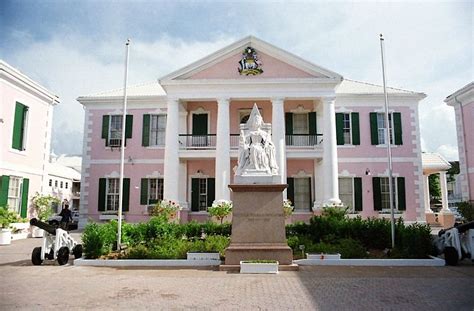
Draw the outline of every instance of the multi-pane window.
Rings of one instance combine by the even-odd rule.
[[[60,187],[62,190],[63,186],[63,181],[61,181],[60,183]]]
[[[352,211],[354,206],[354,195],[353,178],[349,177],[343,177],[339,178],[339,197],[342,202],[345,206],[348,206],[350,211]]]
[[[58,182],[59,181],[55,180],[55,187],[58,187]]]
[[[381,203],[381,209],[384,210],[390,210],[389,179],[388,177],[382,177],[384,178],[380,178],[380,183]],[[397,187],[395,182],[395,178],[393,178],[393,184],[392,182],[393,192],[393,197],[394,207],[396,208],[398,204],[396,200],[397,196]]]
[[[108,180],[107,178],[106,193],[106,211],[117,211],[119,206],[119,179],[117,178],[109,178]]]
[[[163,187],[164,183],[162,178],[156,178],[152,179],[148,179],[148,204],[154,204],[162,200],[163,200]]]
[[[9,182],[8,193],[8,203],[9,209],[16,212],[20,215],[21,207],[21,185],[22,179],[18,177],[16,177],[10,176]]]
[[[150,138],[149,145],[152,146],[157,146],[164,145],[165,143],[166,120],[166,115],[151,115],[150,118]]]
[[[385,139],[386,133],[385,114],[383,113],[377,113],[377,120],[378,136],[378,140],[379,144],[384,144],[386,143]],[[388,117],[389,117],[390,139],[390,143],[393,144],[393,120],[391,112]]]
[[[302,210],[307,211],[308,209],[311,205],[311,195],[310,182],[311,178],[295,178],[294,181],[294,204],[295,210]]]
[[[108,136],[109,142],[109,146],[120,146],[121,144],[122,126],[122,122],[123,116],[121,115],[111,115],[110,118],[109,134]]]
[[[350,113],[344,113],[343,116],[343,130],[344,140],[344,144],[352,144],[351,122],[351,117]]]
[[[207,179],[203,178],[202,178],[200,179],[199,180],[199,211],[206,211],[207,209]]]
[[[52,187],[52,179],[49,179],[49,186]]]
[[[65,185],[65,189],[68,189],[68,182],[66,182]]]
[[[307,113],[294,113],[293,116],[293,134],[297,135],[300,134],[308,134],[309,130],[308,115]]]

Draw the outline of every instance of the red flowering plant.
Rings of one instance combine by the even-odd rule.
[[[181,208],[179,204],[173,201],[169,200],[162,200],[157,203],[150,212],[150,215],[153,216],[158,217],[162,217],[169,221],[176,219]]]

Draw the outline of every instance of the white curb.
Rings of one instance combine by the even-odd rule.
[[[184,259],[176,260],[173,259],[169,260],[166,259],[162,260],[132,259],[113,259],[109,260],[93,259],[86,259],[81,258],[74,260],[74,266],[88,266],[111,267],[190,267],[213,266],[219,266],[222,262],[219,260],[188,260]]]
[[[341,266],[445,266],[445,260],[440,258],[435,257],[431,257],[431,259],[306,259],[294,260],[293,262],[299,265],[304,266],[312,265]]]

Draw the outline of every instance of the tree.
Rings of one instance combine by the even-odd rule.
[[[439,174],[433,174],[429,175],[429,186],[430,196],[433,197],[437,198],[441,197],[441,193],[440,182]]]

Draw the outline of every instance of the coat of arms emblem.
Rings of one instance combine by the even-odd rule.
[[[258,58],[256,51],[251,47],[247,47],[242,54],[242,58],[239,62],[240,68],[238,68],[239,73],[242,75],[257,75],[263,73],[263,71],[261,68],[262,64],[260,60]]]

